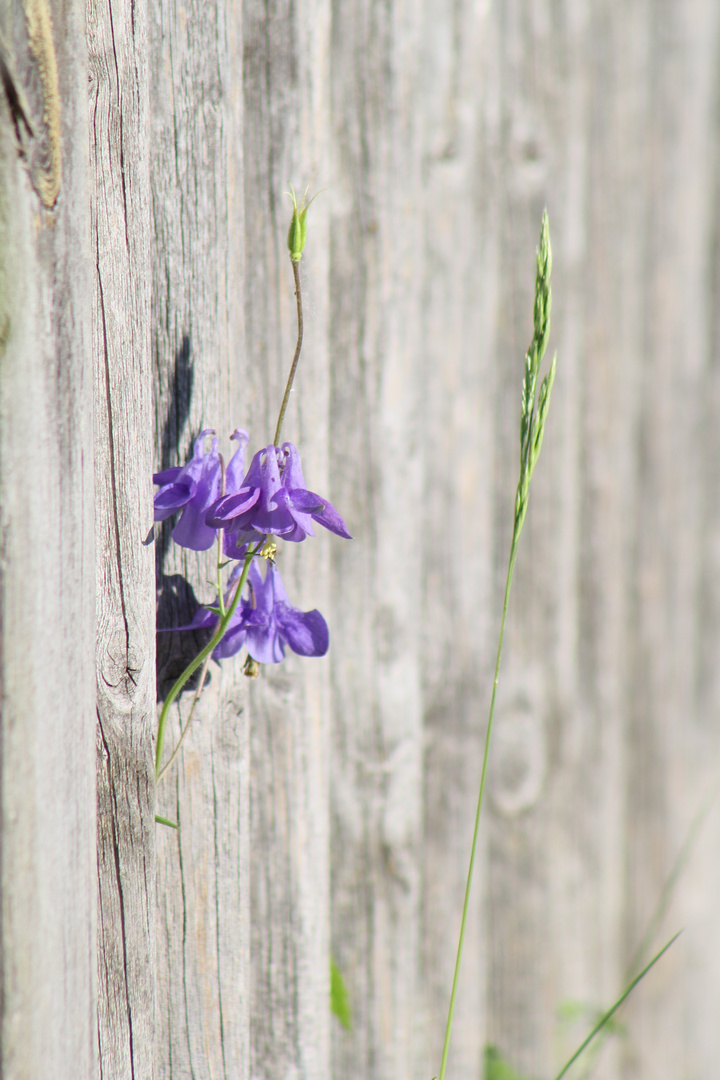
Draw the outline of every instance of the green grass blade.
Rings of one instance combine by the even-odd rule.
[[[548,217],[546,209],[543,215],[536,262],[537,268],[536,277],[533,338],[525,359],[525,371],[522,394],[520,475],[516,492],[514,521],[500,627],[494,677],[485,740],[479,790],[457,949],[439,1076],[439,1080],[445,1080],[459,976],[474,868],[487,771],[506,619],[518,545],[527,509],[531,474],[539,454],[541,438],[549,403],[550,389],[555,376],[555,360],[543,384],[542,393],[543,411],[536,448],[531,460],[531,438],[535,424],[537,375],[546,346],[550,330],[551,291],[549,281],[552,264]]]
[[[347,991],[341,972],[331,957],[330,967],[331,982],[330,986],[331,1000],[331,1010],[345,1029],[350,1032],[352,1026],[351,1013]]]
[[[179,831],[179,824],[171,821],[159,815],[155,815],[155,821],[166,826],[174,829]]]
[[[555,1080],[561,1080],[595,1037],[605,1026],[614,1014],[627,998],[632,991],[677,939],[682,931],[679,930],[632,981],[623,993],[603,1016],[595,1027],[557,1075]]]
[[[641,965],[651,946],[655,935],[671,902],[676,887],[687,864],[708,814],[718,795],[718,785],[715,783],[704,799],[690,824],[681,847],[666,880],[642,938],[635,950],[626,970],[626,978],[630,979]]]

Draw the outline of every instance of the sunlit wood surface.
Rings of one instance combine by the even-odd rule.
[[[632,997],[596,1068],[599,1080],[708,1080],[720,1060],[720,774],[720,643],[718,105],[720,98],[720,8],[712,0],[534,3],[347,0],[207,0],[52,4],[61,109],[53,111],[53,72],[30,41],[47,0],[0,5],[0,240],[0,493],[2,497],[2,1067],[9,1077],[199,1080],[431,1080],[439,1065],[475,806],[517,481],[522,360],[531,334],[534,255],[543,207],[548,207],[554,255],[552,348],[560,354],[552,405],[519,553],[506,637],[485,810],[448,1080],[482,1080],[484,1047],[494,1044],[524,1080],[552,1079],[600,1011],[621,991],[650,925],[646,959],[681,927],[685,933]],[[173,549],[167,524],[151,544],[151,470],[184,462],[200,429],[215,428],[226,456],[234,427],[250,430],[249,455],[270,441],[296,337],[292,273],[285,247],[291,185],[316,192],[301,269],[306,317],[304,352],[283,435],[299,445],[308,486],[336,504],[355,539],[322,535],[279,556],[292,601],[325,613],[332,638],[327,660],[291,657],[250,684],[239,659],[210,667],[210,680],[177,763],[153,794],[155,707],[196,646],[194,635],[158,634],[156,670],[152,629],[185,623],[209,597],[214,557]],[[329,1012],[329,956],[344,974],[354,1021],[348,1033]],[[192,699],[186,692],[170,717],[167,752],[178,737]],[[92,667],[94,610],[97,647],[97,731]],[[156,812],[181,825],[178,832],[153,823]]]

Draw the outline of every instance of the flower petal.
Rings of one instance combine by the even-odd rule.
[[[250,530],[230,531],[226,529],[223,539],[223,549],[224,553],[228,558],[235,559],[244,559],[248,549],[248,545],[259,540],[263,540],[263,535]]]
[[[219,643],[213,651],[213,658],[217,660],[228,658],[238,653],[242,648],[246,640],[246,627],[241,623],[237,625],[231,625]]]
[[[274,587],[273,574],[277,571],[270,565],[264,582],[256,559],[252,561],[248,574],[247,581],[250,592],[249,611],[248,622],[257,626],[265,624],[272,620],[274,604]]]
[[[299,453],[293,444],[287,442],[282,445],[282,450],[284,458],[284,464],[282,474],[282,481],[287,490],[298,489],[305,489],[306,486],[302,470]]]
[[[185,466],[175,466],[154,474],[152,478],[154,484],[159,485],[166,485],[174,482],[177,478],[184,470]]]
[[[217,624],[218,618],[217,614],[204,607],[199,607],[190,623],[183,626],[158,628],[157,632],[170,632],[205,629],[214,629]]]
[[[284,535],[295,530],[296,523],[290,509],[290,502],[288,494],[283,488],[278,487],[271,497],[267,497],[264,489],[261,498],[259,507],[251,516],[252,527],[261,533],[273,535]]]
[[[330,531],[344,538],[350,539],[352,538],[348,531],[342,518],[329,501],[308,490],[293,490],[289,493],[293,506],[300,511],[310,515],[318,522]]]
[[[173,537],[178,544],[196,550],[207,550],[215,540],[215,531],[205,525],[204,518],[209,506],[219,495],[221,480],[221,469],[217,439],[213,439],[210,451],[204,452],[204,444],[207,437],[214,434],[213,429],[204,429],[194,442],[193,457],[183,468],[168,469],[154,475],[154,481],[158,483],[166,481],[154,498],[155,520],[163,520],[182,507],[182,513],[173,531]]]
[[[330,531],[343,538],[352,539],[343,519],[331,503],[325,502],[324,509],[321,511],[312,515],[314,519]]]
[[[282,638],[286,640],[291,649],[299,655],[308,656],[323,656],[327,653],[329,645],[329,632],[324,617],[317,609],[307,612],[302,612],[283,603],[277,603],[275,612],[278,626]]]
[[[261,492],[259,487],[244,486],[234,494],[227,495],[211,505],[206,513],[205,522],[208,526],[216,528],[226,528],[253,508],[259,501]]]
[[[195,500],[191,500],[186,506],[180,518],[173,531],[172,536],[177,544],[196,551],[208,550],[215,541],[217,534],[215,529],[208,527],[205,523],[205,507],[201,502],[198,506]]]
[[[244,466],[244,456],[246,447],[249,440],[248,432],[243,429],[236,429],[229,438],[238,441],[238,447],[229,462],[226,469],[226,492],[231,493],[238,490],[241,486]]]
[[[251,657],[259,663],[272,664],[281,662],[284,657],[284,646],[279,635],[274,621],[263,626],[248,626],[247,633],[247,649]]]
[[[306,489],[298,488],[289,491],[289,495],[293,505],[298,511],[310,515],[323,511],[327,502],[318,495]]]
[[[160,521],[164,520],[186,504],[192,497],[193,492],[185,483],[168,483],[154,496],[154,521]]]

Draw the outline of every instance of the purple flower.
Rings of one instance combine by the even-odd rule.
[[[273,564],[269,564],[264,583],[254,562],[249,575],[252,598],[250,610],[247,615],[247,649],[251,657],[259,663],[277,663],[283,659],[286,643],[296,653],[303,656],[325,656],[329,646],[329,633],[327,625],[321,613],[316,609],[304,613],[290,605],[280,574]]]
[[[220,499],[209,509],[205,519],[207,526],[226,529],[225,552],[232,557],[237,557],[238,548],[245,543],[268,534],[279,536],[288,541],[299,542],[313,535],[312,520],[316,521],[332,532],[345,538],[351,538],[342,518],[329,502],[306,488],[298,452],[294,445],[285,442],[281,449],[271,445],[256,453],[239,490]]]
[[[222,489],[222,466],[216,437],[212,439],[211,450],[204,452],[205,439],[214,434],[214,429],[206,429],[200,433],[194,444],[193,455],[187,465],[174,467],[153,475],[153,482],[162,486],[154,497],[155,521],[162,521],[181,508],[182,512],[172,534],[173,538],[179,545],[198,551],[208,550],[216,539],[216,528],[209,527],[205,522],[207,510],[218,499]],[[246,431],[237,429],[230,438],[238,440],[239,445],[226,469],[226,491],[237,490],[244,467],[244,452],[248,439]]]
[[[249,655],[259,663],[274,664],[283,660],[286,644],[300,656],[325,656],[329,646],[329,634],[327,625],[319,610],[303,612],[290,605],[280,574],[274,565],[269,564],[264,582],[257,561],[252,562],[247,581],[249,596],[242,598],[221,641],[213,652],[213,658],[218,660],[235,655],[246,644]],[[201,608],[188,626],[175,628],[181,630],[206,628],[213,631],[218,622],[217,613]],[[225,602],[229,605],[234,594],[233,583],[241,573],[239,565],[231,576]]]

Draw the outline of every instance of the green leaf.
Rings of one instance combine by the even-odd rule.
[[[179,830],[180,826],[176,823],[169,820],[159,815],[155,815],[155,821],[166,826],[174,829]]]
[[[502,1056],[499,1050],[495,1046],[489,1045],[485,1047],[484,1064],[484,1080],[530,1080],[516,1071]]]
[[[345,1029],[350,1032],[352,1026],[351,1019],[351,1012],[346,987],[340,971],[331,957],[330,967],[331,984],[330,988],[331,1000],[331,1010]]]
[[[561,1023],[570,1025],[581,1019],[586,1019],[591,1010],[590,1006],[586,1003],[575,1000],[565,1000],[560,1003],[556,1010],[556,1015]]]

